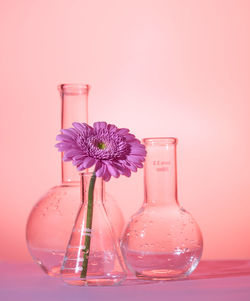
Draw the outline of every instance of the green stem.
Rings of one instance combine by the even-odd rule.
[[[83,250],[83,261],[81,275],[80,277],[82,278],[86,278],[87,272],[88,263],[88,259],[90,254],[91,232],[92,228],[93,210],[93,201],[94,189],[96,178],[95,172],[94,172],[91,178],[89,186],[88,197],[87,215],[86,226],[86,230],[85,230],[87,235],[85,235],[85,247]]]

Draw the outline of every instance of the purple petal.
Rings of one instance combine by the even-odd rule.
[[[99,131],[99,130],[107,127],[107,123],[105,122],[96,122],[93,124],[93,128],[97,131]]]
[[[118,129],[117,133],[122,136],[124,136],[129,133],[129,129],[125,128],[120,128],[122,129]]]
[[[83,162],[85,163],[85,168],[89,168],[90,167],[96,163],[96,159],[90,157],[86,157]]]
[[[69,157],[68,158],[65,154],[63,157],[63,161],[65,162],[70,161],[73,159]]]
[[[64,151],[72,149],[72,145],[71,143],[61,142],[59,144],[58,142],[55,146],[60,150],[58,151],[63,151],[64,153]]]
[[[104,181],[109,181],[111,177],[111,176],[108,170],[106,165],[105,164],[101,162],[102,165],[103,166],[96,171],[96,176],[98,177],[102,177]]]
[[[101,177],[102,177],[105,170],[105,164],[102,163],[102,161],[98,161],[96,164],[95,168],[96,176]]]
[[[98,160],[95,166],[95,172],[101,168],[103,164],[102,161]]]
[[[137,170],[136,164],[132,162],[126,161],[128,160],[124,160],[124,161],[123,165],[128,168],[132,171],[136,172]]]
[[[111,175],[112,176],[116,178],[117,178],[121,175],[120,174],[116,168],[111,165],[111,164],[107,162],[106,165],[108,170]]]
[[[75,129],[73,128],[69,128],[67,129],[61,129],[61,133],[64,135],[66,135],[70,137],[75,138],[77,137],[77,133]]]
[[[132,147],[134,148],[131,148],[130,153],[130,155],[134,155],[145,156],[146,154],[146,153],[145,149],[140,148],[136,147]]]
[[[77,168],[79,171],[90,167],[95,164],[96,160],[96,159],[89,157],[84,158],[81,162],[81,164],[77,166]]]
[[[112,166],[113,166],[117,169],[120,174],[124,173],[123,172],[123,166],[124,164],[119,162],[122,160],[120,160],[116,162],[112,162]]]
[[[136,140],[135,136],[134,135],[129,133],[129,134],[124,135],[124,136],[128,142],[132,142]]]
[[[111,132],[116,132],[117,131],[117,127],[116,126],[112,124],[108,124],[107,127],[108,131]]]
[[[137,168],[143,168],[143,164],[141,163],[136,163]]]
[[[85,132],[87,129],[92,129],[92,127],[91,127],[85,123],[73,122],[72,124],[75,128],[76,129],[81,133]]]
[[[83,158],[88,156],[83,152],[82,151],[79,155],[75,155],[73,159],[76,161],[79,160],[79,161],[85,159]]]
[[[111,177],[111,176],[106,166],[105,165],[105,170],[103,174],[103,176],[102,176],[104,181],[109,181]]]
[[[143,157],[131,155],[128,155],[126,159],[131,162],[135,163],[139,163],[138,164],[142,162]]]
[[[124,166],[123,172],[123,176],[124,175],[128,177],[132,176],[131,175],[131,173],[130,169]]]
[[[67,141],[73,143],[75,143],[74,139],[70,136],[64,134],[60,134],[56,136],[56,140],[59,141]]]
[[[82,153],[80,150],[76,149],[72,149],[68,150],[65,154],[67,157],[73,157],[81,155]]]
[[[134,140],[129,142],[130,145],[133,146],[140,147],[145,149],[145,146],[141,144],[140,140],[136,139],[134,139]]]
[[[125,166],[129,168],[131,171],[136,172],[137,171],[137,167],[134,165],[136,164],[134,164],[131,162],[132,163],[128,162],[127,163]]]

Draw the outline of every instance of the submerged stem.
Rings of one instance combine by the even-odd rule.
[[[90,254],[91,232],[92,228],[93,208],[93,204],[94,188],[96,179],[96,175],[95,172],[94,172],[91,178],[89,186],[88,197],[87,215],[86,226],[85,244],[85,248],[83,250],[83,261],[81,274],[81,278],[86,278],[87,272],[88,263],[88,259]]]

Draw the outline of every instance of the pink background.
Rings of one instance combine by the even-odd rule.
[[[60,182],[60,156],[53,146],[60,127],[60,99],[56,88],[59,83],[78,82],[89,83],[92,87],[89,98],[89,122],[104,120],[122,127],[128,127],[140,138],[154,136],[178,136],[178,178],[180,203],[193,214],[202,229],[204,240],[204,259],[250,258],[250,141],[249,137],[250,125],[250,1],[244,0],[171,0],[63,0],[23,1],[9,0],[0,2],[0,71],[1,87],[0,92],[1,108],[0,112],[1,144],[0,236],[1,240],[0,261],[31,261],[25,242],[25,224],[29,213],[38,198],[52,186]],[[142,170],[129,179],[123,178],[110,182],[107,188],[120,205],[127,219],[143,202],[143,174]]]

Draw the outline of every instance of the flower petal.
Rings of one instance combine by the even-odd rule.
[[[109,181],[111,177],[111,176],[106,166],[105,167],[105,171],[103,172],[103,176],[102,176],[104,181]]]
[[[56,140],[59,141],[67,141],[73,143],[75,143],[74,139],[70,136],[64,134],[60,134],[56,136]]]
[[[123,128],[119,129],[115,125],[104,122],[94,122],[93,128],[85,123],[73,122],[73,128],[60,130],[62,134],[59,134],[56,139],[60,142],[56,144],[57,149],[64,153],[63,161],[71,161],[76,166],[78,170],[83,170],[92,166],[95,165],[95,171],[97,176],[102,177],[106,181],[110,180],[111,176],[116,177],[123,175],[130,176],[132,171],[136,172],[138,168],[144,167],[142,163],[145,159],[146,152],[145,147],[134,135],[129,132],[129,129]]]
[[[93,128],[91,127],[87,124],[85,123],[73,122],[72,124],[75,128],[76,130],[77,128],[78,132],[83,133],[87,131],[87,130],[91,130]]]
[[[63,157],[63,161],[65,162],[70,161],[73,159],[69,157],[68,158],[65,154]]]
[[[113,166],[112,165],[111,163],[107,162],[106,165],[108,170],[111,175],[112,176],[116,178],[117,178],[121,175],[120,174],[117,169]]]
[[[73,128],[70,128],[66,129],[61,129],[61,133],[64,135],[66,135],[73,138],[74,140],[77,136],[77,131]]]
[[[129,133],[129,129],[125,128],[120,128],[122,129],[118,129],[117,133],[122,136],[124,136]]]
[[[110,133],[113,133],[117,131],[117,127],[116,126],[112,124],[108,124],[107,127],[107,128]]]
[[[72,158],[76,156],[82,155],[82,154],[81,150],[77,149],[70,149],[69,151],[68,149],[66,153],[65,151],[65,155],[68,157],[72,157]]]
[[[86,157],[80,162],[82,163],[78,165],[77,168],[79,171],[90,167],[94,165],[96,161],[96,159],[90,157]]]
[[[135,148],[131,148],[130,153],[131,155],[135,155],[144,156],[146,155],[146,150],[141,148],[133,147]]]
[[[96,176],[101,177],[102,177],[105,170],[105,165],[106,164],[102,163],[102,161],[98,161],[96,164],[95,168]]]
[[[107,127],[107,123],[105,122],[96,122],[93,124],[93,128],[97,131],[100,131],[98,130],[103,129]]]
[[[61,142],[59,143],[58,143],[55,145],[58,149],[59,151],[64,152],[64,151],[72,149],[72,144],[70,143],[65,142]]]
[[[132,176],[131,175],[131,170],[125,166],[124,165],[123,171],[123,175],[127,176],[128,177]]]
[[[142,162],[143,158],[144,157],[132,155],[128,155],[130,156],[127,156],[126,160],[130,162],[137,163],[138,163],[138,164]]]

